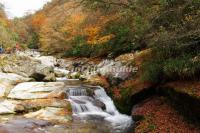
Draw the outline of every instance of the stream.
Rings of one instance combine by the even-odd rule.
[[[70,87],[67,89],[69,97],[69,100],[71,103],[73,111],[73,116],[75,120],[77,119],[97,122],[102,123],[107,123],[103,126],[110,126],[106,128],[108,128],[110,133],[128,133],[131,128],[133,124],[132,118],[129,116],[119,113],[114,104],[111,98],[108,96],[103,88],[98,86],[97,87],[91,86],[85,86],[81,87]],[[92,92],[86,89],[88,89],[89,88],[93,90],[92,95],[88,93]],[[98,104],[103,105],[103,110],[102,108],[98,106]],[[100,127],[103,128],[105,127]]]

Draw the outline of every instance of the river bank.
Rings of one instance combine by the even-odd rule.
[[[71,63],[61,59],[57,59],[52,56],[42,56],[37,52],[30,52],[20,52],[14,55],[1,55],[2,60],[0,78],[1,84],[1,94],[2,100],[0,103],[0,115],[14,114],[12,117],[6,116],[2,119],[6,119],[1,126],[2,132],[13,132],[12,128],[16,127],[18,129],[14,132],[53,132],[59,130],[62,132],[70,131],[68,132],[87,132],[94,131],[98,133],[106,132],[117,133],[115,132],[124,133],[129,132],[133,125],[132,117],[119,113],[113,103],[112,99],[108,97],[103,88],[96,86],[86,86],[79,80],[86,80],[88,72],[82,73],[79,71],[73,71],[65,66],[78,66],[72,60]],[[98,126],[93,123],[99,123]],[[24,126],[20,126],[21,122]],[[74,125],[77,129],[73,129]]]
[[[195,133],[199,131],[198,120],[199,112],[197,108],[200,102],[198,100],[199,88],[198,81],[191,83],[185,80],[184,85],[182,81],[169,83],[162,85],[158,85],[148,82],[141,81],[141,64],[143,60],[149,58],[150,50],[143,50],[145,51],[122,55],[114,59],[99,59],[77,58],[57,59],[52,56],[44,56],[36,51],[32,51],[20,52],[15,55],[1,55],[0,79],[1,95],[2,99],[0,103],[0,114],[3,115],[1,125],[0,131],[7,133],[12,132],[11,128],[17,127],[20,132],[39,132],[48,132],[53,133],[58,130],[64,133],[67,131],[72,132],[95,132],[99,133],[118,132],[122,133],[137,132],[139,133],[145,131],[152,132],[156,131],[159,132],[164,131],[163,128],[170,128],[170,132],[181,132],[190,130]],[[188,124],[188,118],[197,117],[197,123],[195,126],[193,118]],[[95,91],[96,86],[102,86],[104,91]],[[122,115],[121,112],[133,116],[133,122],[128,115]],[[149,121],[149,114],[155,115]],[[174,108],[177,104],[181,107],[178,109]],[[18,123],[22,123],[26,126],[22,127]],[[172,127],[180,126],[180,130]],[[189,98],[191,97],[197,99],[196,101]],[[164,123],[161,121],[164,116]],[[168,104],[169,100],[173,104]],[[135,126],[135,130],[130,127]],[[157,95],[160,97],[151,97]],[[176,113],[180,111],[185,113]],[[10,116],[6,114],[15,114]],[[184,102],[180,101],[185,98]],[[178,122],[171,122],[173,120]],[[111,130],[116,128],[116,130]]]

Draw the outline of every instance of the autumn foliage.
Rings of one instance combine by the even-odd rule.
[[[27,24],[32,27],[32,32],[37,33],[38,37],[38,44],[41,51],[51,53],[60,53],[66,56],[98,56],[105,55],[109,53],[113,47],[118,47],[117,45],[115,46],[115,42],[111,42],[118,36],[113,32],[107,30],[109,25],[114,22],[120,19],[119,9],[112,10],[105,12],[99,9],[95,10],[88,9],[82,5],[77,4],[77,1],[70,1],[54,0],[48,4],[40,11],[33,15],[27,17],[26,20]],[[89,51],[85,51],[86,48]]]

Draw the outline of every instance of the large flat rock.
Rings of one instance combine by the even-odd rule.
[[[64,88],[65,84],[62,82],[24,82],[26,83],[21,83],[16,86],[16,87],[12,89],[8,96],[9,98],[16,99],[37,99],[54,98],[58,98],[62,97],[64,92]]]
[[[14,86],[18,84],[19,83],[30,81],[33,79],[23,77],[19,75],[11,73],[0,73],[0,97],[4,97],[8,95],[11,89],[15,87]]]

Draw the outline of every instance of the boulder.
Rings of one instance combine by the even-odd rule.
[[[54,67],[57,63],[56,58],[52,56],[41,56],[37,58],[34,58],[38,60],[44,65],[50,67]]]
[[[8,96],[9,98],[16,99],[37,99],[54,98],[63,98],[64,96],[64,88],[65,84],[62,82],[27,82],[19,84],[14,88],[12,89]]]
[[[23,77],[19,75],[11,73],[1,73],[0,71],[0,97],[2,97],[7,96],[12,88],[19,83],[30,81],[33,79]]]
[[[30,57],[22,56],[6,55],[3,59],[5,63],[0,68],[3,72],[8,73],[14,73],[20,75],[24,77],[32,77],[36,79],[37,81],[41,81],[43,80],[42,77],[44,78],[45,77],[49,74],[53,72],[53,67],[43,64],[42,65],[40,61]]]
[[[54,72],[53,67],[49,67],[42,64],[39,64],[34,67],[36,68],[33,68],[32,73],[29,74],[29,77],[31,77],[35,79],[37,81],[42,81],[46,79],[47,81],[49,78],[49,81],[55,81],[55,76],[53,76],[53,74],[56,75],[52,72]]]
[[[55,123],[59,122],[62,123],[66,123],[72,120],[71,115],[72,113],[70,112],[72,111],[65,108],[59,108],[51,107],[47,107],[45,108],[35,112],[29,113],[25,115],[23,115],[27,118],[34,118],[38,119],[45,120],[52,122],[57,122]]]
[[[20,102],[11,100],[4,100],[0,102],[0,114],[13,114],[17,112],[20,112],[24,111],[24,106],[21,105]]]

